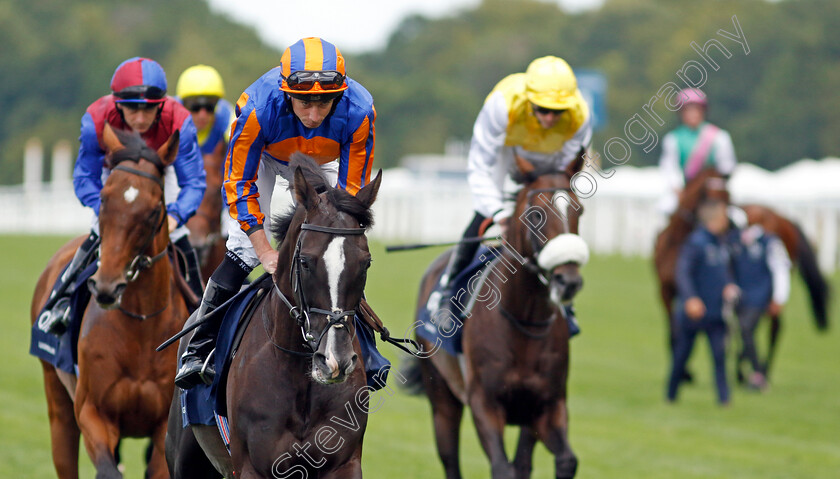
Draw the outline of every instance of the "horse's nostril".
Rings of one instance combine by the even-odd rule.
[[[358,355],[354,353],[350,359],[350,365],[352,365],[356,363],[358,358]]]

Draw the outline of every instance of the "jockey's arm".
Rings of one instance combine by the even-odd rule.
[[[78,156],[74,166],[73,177],[74,190],[77,197],[84,206],[92,208],[98,217],[100,206],[100,192],[102,188],[102,174],[105,152],[100,148],[92,118],[88,112],[84,114],[81,123],[80,145]]]
[[[475,123],[468,158],[468,181],[472,194],[475,210],[485,217],[490,218],[503,209],[503,184],[506,172],[505,165],[500,164],[500,153],[505,142],[508,123],[508,109],[502,92],[496,92],[489,97],[482,108]]]
[[[361,118],[359,125],[355,128],[350,136],[341,146],[340,155],[337,187],[341,188],[354,195],[364,186],[369,183],[374,156],[375,134],[375,123],[376,113],[372,106]]]
[[[191,117],[187,116],[180,128],[179,148],[177,156],[173,165],[180,189],[177,200],[173,203],[167,205],[167,213],[178,222],[176,226],[183,225],[188,219],[194,215],[203,198],[206,187],[206,173],[204,169],[203,160],[197,140],[196,130]]]
[[[669,133],[663,138],[662,149],[662,153],[659,162],[659,166],[668,190],[676,192],[681,191],[684,185],[683,173],[679,164],[679,156],[677,140],[675,136]]]
[[[734,171],[737,161],[733,145],[730,134],[724,130],[719,130],[713,144],[715,161],[718,171],[723,175],[729,177]]]
[[[263,223],[265,218],[257,201],[258,195],[256,180],[265,140],[254,106],[253,100],[248,100],[242,108],[232,126],[232,133],[225,165],[223,192],[231,217],[239,222],[241,229],[247,234],[257,256],[267,272],[273,273],[276,268],[278,252],[272,248],[264,231]]]

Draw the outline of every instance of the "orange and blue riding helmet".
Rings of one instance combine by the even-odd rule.
[[[140,57],[134,57],[125,61],[118,66],[111,80],[111,89],[118,103],[159,103],[165,100],[167,88],[167,82],[164,70],[158,63],[151,59]]]
[[[318,37],[308,37],[300,40],[286,49],[282,55],[280,65],[281,75],[280,89],[294,97],[317,101],[328,100],[335,97],[348,88],[344,58],[336,46]]]

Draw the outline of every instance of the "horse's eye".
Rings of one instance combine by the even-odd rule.
[[[366,270],[370,268],[372,264],[372,259],[370,258],[364,261],[363,262],[363,268]]]
[[[309,271],[310,267],[310,263],[309,258],[304,257],[300,257],[299,259],[300,263],[300,267],[304,270]]]

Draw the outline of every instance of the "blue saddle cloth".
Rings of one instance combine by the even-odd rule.
[[[30,354],[50,363],[58,369],[76,375],[78,358],[77,347],[82,320],[91,295],[86,285],[87,280],[97,271],[97,263],[93,262],[80,272],[74,282],[75,289],[70,298],[70,322],[67,330],[62,336],[57,336],[46,331],[46,326],[36,321],[31,330]],[[39,317],[44,311],[39,311]]]
[[[450,319],[449,315],[443,312],[435,314],[424,306],[417,314],[417,318],[423,325],[415,330],[418,336],[435,344],[440,344],[443,349],[450,354],[455,355],[462,353],[462,334],[463,328],[457,322],[452,325],[438,324],[437,318],[432,318],[439,315],[442,320]],[[469,293],[472,289],[468,287],[469,281],[491,263],[495,255],[491,253],[492,248],[481,244],[468,266],[456,276],[452,282],[452,288],[448,295],[452,295],[462,291],[467,293],[458,297],[458,303],[465,308],[470,301]],[[458,321],[463,320],[463,312],[454,306],[449,309],[456,317]],[[443,271],[436,278],[436,285],[440,281]]]
[[[273,286],[269,277],[260,298],[255,298],[263,286],[258,286],[236,297],[224,310],[216,314],[224,314],[216,343],[216,350],[213,358],[217,372],[212,385],[201,384],[190,389],[182,391],[181,400],[182,422],[184,426],[193,424],[210,425],[217,425],[216,415],[227,416],[226,393],[226,382],[231,356],[238,347],[238,342],[242,335],[237,332],[242,327],[247,327],[248,322],[241,322],[242,317],[254,299],[260,300],[270,293]],[[354,319],[357,338],[359,339],[368,385],[375,390],[384,387],[390,367],[390,362],[377,350],[373,334],[357,315]],[[261,318],[254,318],[253,321],[260,322]]]

